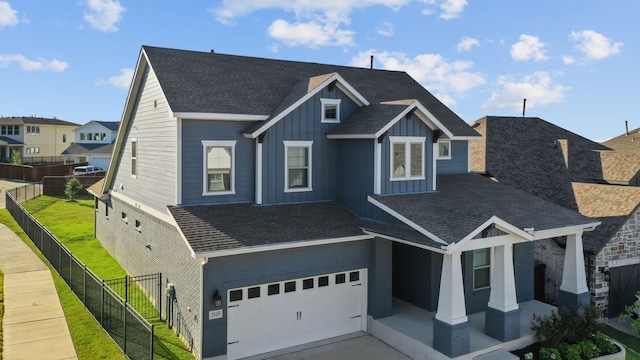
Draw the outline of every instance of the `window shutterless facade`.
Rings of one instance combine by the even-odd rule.
[[[484,248],[486,249],[474,250],[473,253],[473,290],[479,290],[491,287],[490,286],[491,270],[491,248]]]
[[[285,149],[285,192],[310,191],[312,190],[312,147],[313,141],[284,141]]]
[[[322,106],[322,113],[321,122],[326,123],[340,123],[340,105],[341,99],[320,99]]]
[[[138,158],[137,153],[138,153],[137,148],[137,139],[132,139],[131,144],[131,175],[132,177],[137,178],[137,156]]]
[[[451,144],[450,140],[439,140],[437,143],[438,152],[437,159],[451,159]]]
[[[404,137],[390,136],[390,180],[419,180],[425,178],[424,172],[424,151],[425,137]]]
[[[236,141],[220,141],[206,140],[202,141],[203,149],[203,195],[212,195],[235,194],[235,149]]]

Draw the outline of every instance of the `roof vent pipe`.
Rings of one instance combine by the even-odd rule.
[[[211,48],[210,53],[214,54],[216,52],[214,51],[216,50],[212,49]]]
[[[626,136],[630,135],[629,134],[628,126],[628,122],[629,121],[625,120]]]
[[[525,117],[526,105],[526,97],[523,101],[523,107],[522,116]]]
[[[370,69],[373,69],[374,55],[371,55],[370,58]]]

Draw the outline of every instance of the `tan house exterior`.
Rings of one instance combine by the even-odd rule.
[[[61,152],[65,150],[74,138],[74,130],[80,126],[78,124],[54,118],[26,117],[2,117],[0,120],[0,159],[5,162],[10,162],[16,149],[19,153],[23,163],[46,162],[59,161]]]

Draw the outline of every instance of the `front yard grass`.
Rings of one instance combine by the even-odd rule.
[[[102,279],[123,278],[127,273],[94,236],[94,201],[92,196],[79,196],[76,202],[68,202],[64,196],[40,196],[22,204],[25,208],[29,212],[52,233],[82,262],[95,274]],[[178,359],[193,360],[193,356],[174,332],[169,329],[163,321],[157,320],[149,320],[154,326],[154,359]],[[29,239],[28,243],[35,248]],[[85,308],[85,313],[91,315]],[[79,306],[84,307],[81,302]]]

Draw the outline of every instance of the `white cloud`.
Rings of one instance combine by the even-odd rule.
[[[352,58],[351,65],[365,67],[370,66],[370,56],[374,55],[375,62],[382,65],[383,69],[405,71],[417,81],[443,101],[447,100],[447,106],[456,104],[451,94],[459,94],[464,93],[486,82],[484,76],[470,71],[474,63],[468,61],[457,61],[449,62],[438,54],[422,54],[410,59],[406,54],[398,52],[379,52],[375,50],[369,50],[358,54]]]
[[[542,61],[549,59],[549,57],[545,55],[545,44],[541,42],[538,37],[524,34],[520,35],[520,41],[511,46],[511,55],[514,60],[519,61],[529,60]]]
[[[575,58],[571,56],[565,55],[566,56],[562,56],[562,60],[564,64],[569,65],[573,64],[577,61],[576,60]]]
[[[121,75],[113,76],[109,77],[108,82],[111,86],[116,87],[128,89],[131,83],[134,73],[134,69],[130,68],[125,68],[120,70]]]
[[[379,34],[383,36],[389,37],[393,35],[394,33],[394,24],[390,22],[386,21],[384,22],[383,22],[381,26],[378,27],[377,32]]]
[[[59,72],[63,71],[68,67],[68,63],[66,62],[55,59],[49,60],[39,58],[35,60],[31,60],[20,54],[13,54],[9,55],[0,55],[0,68],[7,68],[12,63],[18,63],[23,71],[50,71]]]
[[[443,12],[440,17],[447,20],[451,19],[458,18],[464,9],[467,4],[467,0],[445,0],[440,6]]]
[[[540,71],[526,76],[519,80],[516,80],[508,76],[503,76],[499,78],[498,83],[501,89],[493,93],[490,99],[482,105],[483,111],[488,111],[510,109],[517,111],[522,109],[523,99],[527,99],[527,108],[547,105],[553,103],[561,103],[564,99],[564,94],[570,88],[559,84],[554,84],[549,73]]]
[[[12,9],[10,3],[4,1],[0,1],[0,28],[7,26],[16,26],[19,22],[17,15],[17,11]]]
[[[457,51],[459,52],[470,51],[473,46],[480,46],[480,44],[478,40],[470,37],[464,36],[458,44],[457,47]]]
[[[618,53],[623,45],[623,42],[613,42],[601,34],[591,30],[583,30],[578,32],[572,31],[570,38],[579,43],[574,47],[584,54],[588,58],[598,60],[603,59]]]
[[[298,0],[224,0],[219,7],[210,11],[217,21],[226,24],[231,24],[238,18],[256,11],[268,9],[280,9],[294,14],[295,20],[291,21],[280,18],[272,22],[268,30],[269,35],[289,46],[308,46],[312,47],[327,46],[353,46],[355,32],[344,27],[350,23],[350,15],[353,10],[379,5],[388,7],[395,10],[407,4],[411,0],[330,0],[320,1]]]
[[[334,45],[338,46],[345,45],[351,45],[353,42],[353,37],[354,33],[351,31],[339,29],[332,24],[320,24],[313,21],[306,23],[297,23],[293,24],[281,19],[277,19],[268,29],[268,33],[271,37],[280,41],[289,46],[294,46],[307,45],[313,48],[321,46],[327,46]]]
[[[86,0],[86,4],[88,7],[89,11],[84,13],[84,19],[94,28],[100,31],[107,32],[114,32],[118,30],[116,24],[122,19],[122,14],[126,9],[122,6],[118,0]]]

